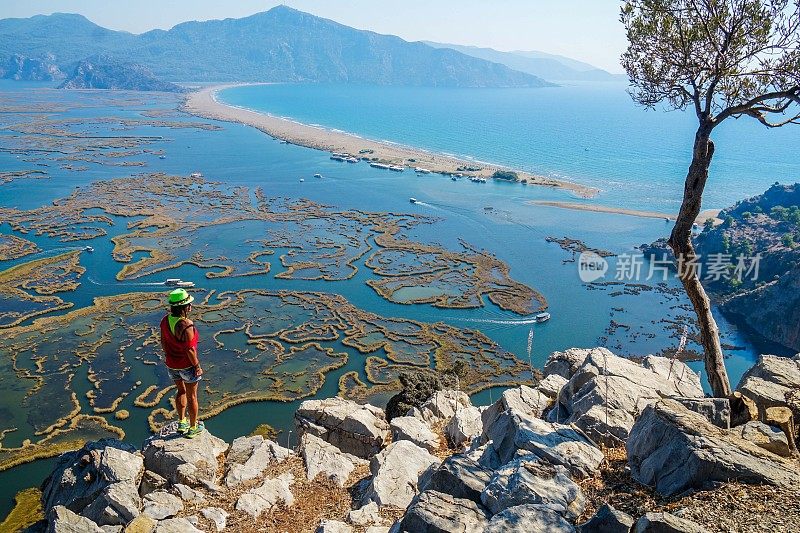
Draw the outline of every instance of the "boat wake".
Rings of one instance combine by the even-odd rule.
[[[166,284],[163,282],[128,282],[106,283],[97,281],[96,279],[90,276],[87,276],[86,280],[91,283],[98,286],[118,286],[121,284],[127,286],[137,287],[140,286],[144,287],[147,286],[155,286],[164,287]]]
[[[459,317],[455,317],[450,320],[477,323],[491,324],[498,325],[517,326],[534,324],[538,322],[536,317],[525,318],[521,319],[488,319]]]

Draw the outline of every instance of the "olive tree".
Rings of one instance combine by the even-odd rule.
[[[625,0],[621,9],[621,21],[626,29],[629,46],[622,56],[622,64],[630,79],[630,93],[635,102],[649,109],[661,104],[669,109],[690,110],[696,114],[698,125],[694,139],[692,157],[685,183],[681,207],[668,242],[678,261],[678,274],[697,315],[708,378],[715,397],[730,396],[731,389],[724,363],[718,327],[712,315],[710,301],[701,283],[697,269],[692,267],[698,260],[692,241],[692,229],[701,208],[702,198],[715,148],[712,138],[713,130],[726,119],[753,119],[770,128],[800,123],[800,0]]]

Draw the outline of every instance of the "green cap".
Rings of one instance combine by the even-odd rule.
[[[181,306],[186,305],[194,301],[194,298],[187,291],[182,288],[179,288],[174,290],[169,293],[169,304],[172,306]]]

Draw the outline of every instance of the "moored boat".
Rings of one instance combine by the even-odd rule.
[[[191,179],[192,178],[202,178],[203,176],[204,175],[200,172],[194,172],[190,174]]]

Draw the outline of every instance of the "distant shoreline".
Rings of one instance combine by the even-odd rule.
[[[307,124],[223,103],[216,98],[217,92],[232,87],[257,84],[226,84],[206,87],[187,95],[181,110],[199,117],[237,123],[254,127],[275,138],[297,145],[329,152],[339,152],[351,154],[356,157],[377,158],[378,162],[404,166],[411,169],[421,167],[433,172],[449,174],[461,173],[467,176],[476,176],[488,178],[497,170],[508,170],[508,168],[435,153],[417,148],[363,138],[350,134]],[[579,184],[516,171],[520,180],[527,180],[528,184],[567,190],[582,198],[591,198],[597,194],[597,189]],[[459,171],[458,168],[464,166],[482,167],[480,171],[474,172]]]
[[[555,201],[534,200],[527,202],[527,204],[576,210],[633,216],[647,218],[669,219],[671,221],[676,220],[676,215],[652,211],[641,210],[637,210],[592,204],[586,204]],[[721,210],[719,209],[707,209],[700,212],[695,222],[702,225],[709,218],[714,220],[716,224],[719,220],[717,217]]]

